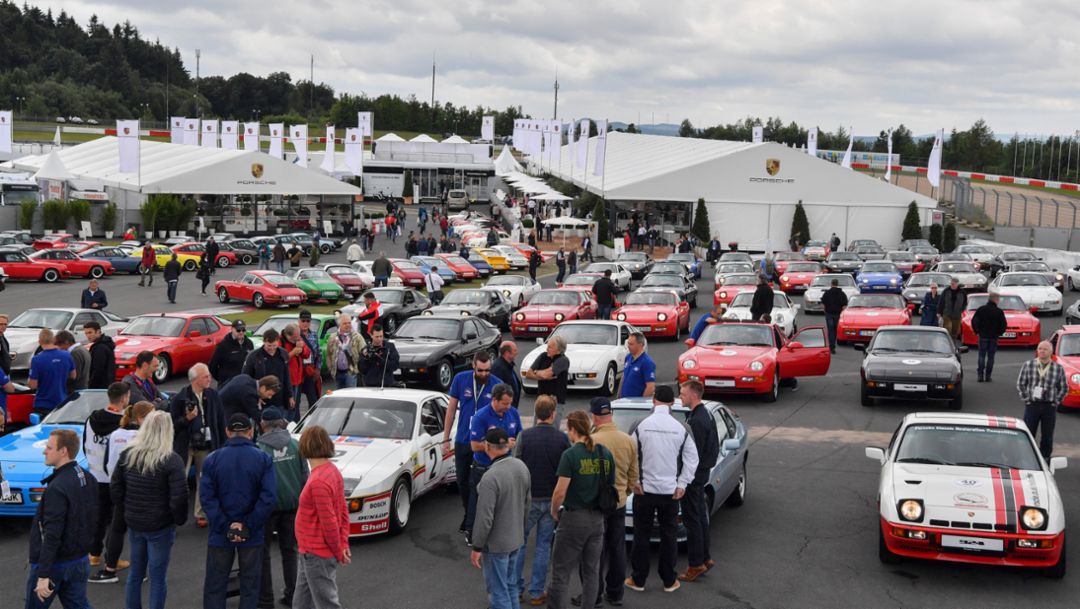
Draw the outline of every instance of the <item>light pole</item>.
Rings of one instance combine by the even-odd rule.
[[[260,109],[256,108],[252,110],[252,114],[254,118],[255,121],[258,121],[260,117],[261,112]]]
[[[27,99],[25,96],[16,96],[15,99],[17,107],[17,113],[22,115],[23,107]]]
[[[150,115],[150,104],[146,102],[139,104],[142,110],[140,114],[144,118],[153,118]]]

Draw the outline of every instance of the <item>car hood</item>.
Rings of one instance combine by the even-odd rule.
[[[995,490],[996,483],[990,467],[966,467],[905,463],[895,463],[893,473],[893,492],[896,499],[907,498],[922,499],[926,510],[924,520],[935,519],[995,523],[997,509],[1005,510],[1007,504],[999,506],[1006,499],[1001,490]],[[1034,507],[1049,508],[1049,493],[1047,476],[1043,471],[1023,470],[1014,470],[1018,478],[1019,488],[1010,489],[1010,483],[1005,483],[1005,491],[1023,495],[1022,504]]]
[[[772,346],[753,346],[720,345],[707,347],[693,347],[686,355],[695,359],[699,368],[704,367],[712,369],[741,369],[754,360],[775,350]]]
[[[176,337],[141,336],[135,335],[128,336],[122,335],[117,335],[114,339],[117,354],[124,352],[132,352],[136,353],[145,350],[154,351],[174,345],[181,341]]]
[[[862,262],[861,260],[834,260],[830,261],[827,261],[826,264],[833,267],[856,267],[861,266]]]
[[[34,328],[9,328],[4,334],[13,350],[21,352],[29,348],[32,350],[37,348],[40,329]]]
[[[307,289],[323,291],[335,291],[340,289],[340,285],[336,282],[329,280],[305,280],[297,282],[297,286],[303,289]]]
[[[889,281],[891,279],[895,279],[899,282],[900,278],[898,274],[889,272],[867,272],[858,274],[858,280],[867,280],[873,282]]]
[[[848,308],[841,313],[841,321],[851,323],[855,322],[872,323],[893,323],[897,320],[905,320],[909,318],[907,311],[898,309],[888,308],[860,308],[856,309]]]
[[[545,304],[535,305],[528,305],[528,304],[517,311],[519,313],[524,314],[526,318],[541,319],[553,318],[556,313],[561,313],[565,316],[570,315],[576,308],[569,305],[549,305]]]
[[[471,315],[476,315],[486,311],[486,307],[482,305],[456,304],[445,304],[433,307],[430,310],[433,315],[452,313],[458,313],[462,311],[466,311]]]
[[[418,361],[422,362],[427,361],[442,354],[446,349],[457,341],[442,340],[419,339],[395,337],[393,341],[402,363],[410,363]]]
[[[405,459],[408,443],[404,440],[394,440],[352,436],[334,436],[335,456],[332,460],[341,471],[344,478],[362,478],[383,463],[392,461],[396,458]],[[362,480],[361,486],[366,487],[370,486],[374,481]]]
[[[887,355],[869,354],[863,362],[864,371],[870,377],[876,379],[903,379],[909,377],[923,379],[931,378],[944,381],[955,379],[959,373],[959,363],[953,358],[924,353],[888,353]]]
[[[570,361],[570,371],[579,371],[595,370],[599,362],[613,358],[619,348],[614,345],[568,344],[565,353]],[[540,355],[546,351],[546,346],[541,345],[530,351],[522,361],[521,369],[527,369]]]
[[[43,451],[50,433],[58,429],[69,429],[75,431],[81,438],[83,425],[36,425],[6,435],[0,439],[0,463],[5,477],[13,478],[17,472],[20,479],[40,481],[49,475],[52,469],[44,464]],[[84,456],[80,454],[80,463],[84,460]]]
[[[636,319],[647,318],[654,319],[658,313],[665,313],[670,317],[676,313],[676,308],[664,305],[624,305],[615,312],[625,314],[628,319]]]
[[[784,274],[789,282],[799,281],[800,282],[805,282],[810,281],[819,273],[815,272],[785,272]]]

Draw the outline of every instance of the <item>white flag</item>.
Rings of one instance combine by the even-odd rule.
[[[9,110],[0,111],[0,153],[4,153],[9,155],[13,153],[13,112]]]
[[[335,145],[336,131],[333,125],[326,126],[326,144],[324,157],[320,168],[328,173],[334,173],[336,158]]]
[[[344,149],[346,165],[351,173],[355,176],[362,176],[362,162],[364,145],[362,131],[358,128],[347,128],[346,131]]]
[[[373,112],[358,112],[358,127],[360,130],[362,135],[366,137],[373,137]]]
[[[754,126],[752,132],[752,139],[753,143],[763,143],[763,126]]]
[[[493,142],[495,137],[494,130],[494,116],[484,116],[482,118],[481,139],[491,142]]]
[[[260,124],[257,122],[249,122],[244,124],[244,151],[254,151],[256,152],[260,150]]]
[[[183,144],[186,145],[199,146],[199,119],[186,119],[184,125]]]
[[[597,125],[598,137],[594,162],[593,175],[598,176],[603,176],[605,171],[606,151],[607,127],[607,120],[598,120]]]
[[[520,119],[515,119],[513,122],[512,136],[511,134],[512,141],[511,145],[513,149],[520,150]]]
[[[941,166],[943,137],[944,132],[942,128],[935,136],[935,139],[928,163],[927,179],[934,188],[940,187]]]
[[[60,147],[62,146],[61,127],[57,126],[53,141],[54,146]]]
[[[239,146],[239,133],[240,125],[238,121],[222,121],[221,126],[221,147],[224,149],[237,150]]]
[[[851,168],[852,160],[853,132],[849,127],[849,143],[841,164],[842,167],[850,169]]]
[[[184,127],[185,117],[172,117],[170,121],[170,141],[174,144],[182,144],[183,142]]]
[[[119,173],[139,173],[140,165],[140,157],[139,120],[118,120],[117,125],[117,131],[119,155]]]
[[[270,136],[270,142],[269,155],[279,159],[284,159],[284,149],[283,145],[285,132],[283,123],[269,124]]]
[[[201,132],[202,136],[201,143],[201,147],[217,148],[217,137],[219,124],[217,120],[203,120]]]
[[[556,166],[560,165],[561,161],[562,137],[563,124],[559,121],[555,121],[552,126],[551,137],[551,150],[549,158],[549,163]]]
[[[817,127],[813,127],[808,130],[807,153],[811,156],[816,156],[817,151],[818,129]]]
[[[571,119],[566,131],[567,135],[568,153],[568,159],[571,164],[571,170],[576,159],[576,149],[577,145],[576,132],[577,127],[575,119]]]
[[[289,136],[291,142],[297,155],[297,159],[296,164],[307,169],[308,165],[307,151],[308,152],[308,125],[294,125],[290,127]]]
[[[890,128],[888,132],[887,146],[888,154],[887,162],[887,167],[885,175],[885,182],[891,182],[892,160],[892,129]]]
[[[589,119],[582,119],[579,125],[578,148],[577,147],[576,165],[580,168],[587,169],[587,158],[589,141],[590,123]]]

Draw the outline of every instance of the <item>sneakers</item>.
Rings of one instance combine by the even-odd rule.
[[[691,566],[687,568],[685,573],[678,575],[677,580],[679,581],[692,582],[698,579],[702,575],[708,571],[707,567],[703,565],[695,567]]]
[[[624,585],[628,588],[637,592],[644,592],[645,590],[644,585],[638,585],[631,576],[624,581]]]
[[[543,606],[547,604],[547,593],[546,592],[536,597],[534,597],[529,600],[529,604],[532,606]]]
[[[677,590],[681,587],[680,583],[678,579],[676,579],[671,586],[664,586],[664,592],[673,592]]]
[[[95,573],[88,578],[88,583],[118,583],[118,576],[116,571],[109,571],[105,569],[102,569]]]
[[[126,560],[118,560],[117,562],[116,569],[117,571],[126,569],[130,567],[130,562]]]

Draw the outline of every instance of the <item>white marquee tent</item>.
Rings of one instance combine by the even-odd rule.
[[[786,249],[795,205],[801,200],[809,220],[812,238],[826,238],[835,231],[844,243],[857,238],[875,239],[885,247],[897,244],[908,203],[915,201],[921,212],[923,225],[929,225],[935,200],[777,143],[751,143],[610,132],[607,136],[603,176],[594,175],[597,137],[588,139],[588,168],[577,167],[568,146],[563,146],[560,163],[550,167],[539,159],[532,161],[543,170],[613,201],[694,202],[703,197],[707,205],[711,230],[723,242],[736,241],[745,249]]]
[[[442,143],[459,144],[467,144],[471,142],[455,134],[443,140]]]
[[[417,143],[437,143],[437,140],[426,134],[423,133],[416,136],[409,140],[410,142]]]
[[[514,173],[523,171],[523,168],[513,156],[509,146],[504,146],[501,152],[494,162],[495,174],[501,176],[509,176]]]
[[[404,142],[405,140],[399,136],[394,133],[387,133],[380,137],[375,140],[377,142]]]

